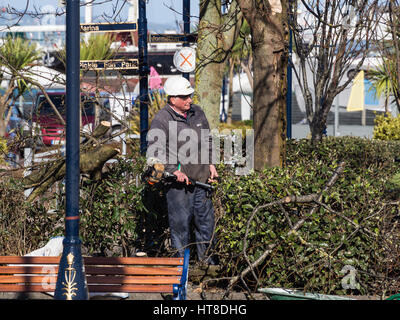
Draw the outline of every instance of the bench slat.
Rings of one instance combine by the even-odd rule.
[[[85,268],[85,274],[88,275],[182,275],[182,267],[122,267],[105,267],[89,266]]]
[[[58,270],[58,265],[55,265],[51,266],[0,266],[0,274],[47,274],[52,273],[57,274]]]
[[[5,275],[7,276],[2,275],[4,276],[0,276],[0,283],[8,284],[23,283],[44,283],[42,282],[49,283],[56,283],[57,277],[57,275],[33,276],[10,275]]]
[[[0,284],[0,292],[54,292],[55,288],[55,284],[46,286],[46,289],[43,288],[41,284],[22,285],[16,284]]]
[[[183,258],[157,257],[83,257],[87,284],[89,292],[133,292],[174,293],[174,298],[185,299],[186,295],[186,282],[189,259],[189,250],[187,249]],[[61,257],[7,256],[0,256],[0,292],[54,292],[58,274],[59,265]]]
[[[122,276],[124,277],[116,276],[87,276],[86,279],[88,284],[179,284],[181,278],[177,276],[132,276],[134,277],[128,276]]]
[[[85,265],[144,265],[161,265],[159,266],[165,265],[176,266],[183,265],[183,258],[168,258],[146,257],[84,257],[84,261]]]
[[[97,292],[126,292],[135,293],[156,292],[169,293],[173,291],[173,285],[120,285],[122,286],[114,285],[88,285],[88,289],[90,293]],[[10,284],[0,284],[0,291],[3,292],[54,292],[55,288],[55,285],[48,285],[45,289],[39,284],[26,285]]]
[[[87,276],[86,279],[88,284],[180,284],[180,277],[176,276],[137,276],[133,277],[129,276]],[[51,283],[55,284],[57,280],[57,275],[33,276],[18,276],[8,275],[6,276],[0,276],[0,283],[7,284],[17,284],[26,283],[24,284],[33,283],[35,284],[40,283],[51,284]]]
[[[182,267],[148,267],[105,267],[89,266],[85,268],[85,274],[88,275],[92,274],[93,275],[180,275],[182,272]],[[50,270],[56,274],[58,271],[58,266],[0,266],[0,274],[48,274]]]
[[[83,257],[85,265],[161,265],[169,266],[168,265],[174,266],[183,265],[183,258],[168,258],[146,257]],[[32,256],[33,257],[21,256],[0,256],[0,264],[59,264],[60,257],[52,257],[48,256],[44,257]]]
[[[119,286],[113,285],[88,285],[89,292],[93,293],[94,292],[117,292],[140,293],[161,293],[159,292],[165,293],[169,293],[173,292],[173,285],[123,285]]]
[[[44,257],[38,256],[0,256],[0,264],[59,264],[60,258],[61,257],[54,257],[48,256]]]

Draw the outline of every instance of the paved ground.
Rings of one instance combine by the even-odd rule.
[[[224,290],[210,290],[202,291],[200,287],[195,285],[189,284],[188,287],[187,300],[222,300],[225,292]],[[6,293],[0,293],[0,300],[5,300],[14,299],[21,300],[54,299],[51,295],[39,293],[24,294]],[[132,293],[124,300],[172,300],[172,295],[167,294],[149,293]],[[255,293],[251,296],[245,292],[232,292],[226,300],[270,300],[264,293]],[[92,300],[121,300],[121,297],[114,295],[109,295],[107,296],[99,296],[91,297]],[[376,296],[352,296],[351,298],[358,300],[380,300],[380,298]]]
[[[222,290],[212,290],[202,291],[200,287],[189,284],[188,287],[187,300],[219,300],[223,299],[224,291]],[[53,299],[52,295],[40,293],[19,294],[17,293],[0,293],[0,300],[4,300],[15,299],[20,300]],[[172,295],[167,294],[149,293],[131,293],[125,300],[172,300]],[[253,294],[253,298],[249,296],[249,294],[242,292],[233,292],[228,296],[227,300],[269,300],[265,294],[259,293]],[[95,296],[90,299],[94,300],[119,300],[122,298],[117,295],[99,296]]]

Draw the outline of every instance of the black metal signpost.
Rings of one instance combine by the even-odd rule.
[[[184,48],[186,46],[189,46],[188,38],[187,37],[190,33],[190,0],[183,0],[183,15],[184,29],[184,33],[186,37],[185,41],[183,44]],[[183,77],[189,80],[190,74],[188,73],[183,73]]]
[[[80,63],[80,69],[87,70],[120,70],[133,69],[137,69],[139,68],[138,64],[138,59],[115,59],[113,60],[81,60]]]
[[[149,71],[147,49],[147,39],[146,0],[138,0],[139,6],[139,16],[138,25],[134,23],[110,24],[102,23],[98,24],[80,24],[79,0],[68,0],[66,4],[66,92],[67,115],[66,128],[66,203],[65,226],[65,237],[63,243],[63,251],[60,261],[54,298],[61,300],[88,300],[88,291],[83,260],[81,253],[81,241],[79,237],[79,208],[80,150],[80,69],[112,69],[116,70],[129,69],[139,69],[140,93],[140,154],[145,154],[147,150],[148,114],[148,77]],[[138,29],[139,39],[139,59],[99,60],[92,60],[80,61],[80,32],[110,32],[133,31]],[[183,0],[184,30],[184,35],[152,35],[150,39],[154,42],[184,42],[185,47],[196,40],[196,35],[190,35],[190,0]],[[189,73],[183,75],[188,77]]]
[[[184,43],[186,42],[193,43],[197,41],[197,34],[151,34],[149,37],[149,41],[153,43],[180,43],[180,42]]]
[[[66,65],[66,106],[67,104],[66,125],[66,205],[65,228],[65,237],[63,243],[63,251],[60,261],[54,298],[60,300],[88,300],[88,292],[83,261],[81,254],[81,241],[79,237],[79,189],[80,169],[79,165],[80,149],[80,73],[79,67],[80,53],[80,38],[79,25],[80,21],[79,0],[68,0],[66,6],[66,54],[67,58]]]
[[[88,300],[88,290],[81,251],[81,241],[79,237],[79,192],[80,170],[80,69],[113,69],[117,70],[124,69],[138,69],[138,59],[80,61],[80,32],[103,32],[134,31],[137,27],[136,23],[112,24],[80,24],[79,0],[68,0],[66,6],[66,90],[67,117],[66,126],[66,204],[65,227],[65,237],[63,243],[63,251],[60,261],[54,298],[60,300]]]
[[[116,32],[133,31],[137,30],[137,24],[135,23],[89,23],[87,24],[80,24],[80,32],[88,32],[92,33],[97,32]]]
[[[289,0],[289,52],[289,56],[287,68],[287,85],[286,106],[287,128],[287,138],[290,139],[292,138],[292,50],[293,42],[292,38],[293,36],[291,27],[292,25],[293,13],[292,15],[293,6],[291,0]]]
[[[148,118],[148,106],[149,102],[148,91],[148,80],[149,68],[148,64],[147,43],[147,29],[146,6],[146,0],[139,0],[139,17],[138,21],[139,53],[139,76],[140,94],[139,98],[140,102],[140,154],[145,155],[147,148]]]

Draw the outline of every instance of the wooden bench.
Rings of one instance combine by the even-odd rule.
[[[186,299],[186,293],[189,259],[189,250],[186,250],[183,258],[155,257],[83,257],[87,284],[89,293],[115,293],[173,293],[174,299],[181,300]],[[0,256],[0,292],[40,292],[45,293],[54,292],[56,283],[60,257],[26,256]]]

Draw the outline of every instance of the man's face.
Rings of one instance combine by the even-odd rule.
[[[181,112],[185,112],[189,110],[191,105],[193,101],[192,100],[191,95],[188,95],[184,96],[175,96],[170,98],[171,105],[179,111]]]

